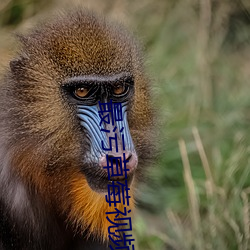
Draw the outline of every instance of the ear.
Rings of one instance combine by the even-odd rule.
[[[22,56],[21,58],[18,58],[11,60],[9,64],[11,71],[14,75],[18,74],[20,77],[20,73],[22,75],[24,72],[25,64],[25,60]]]
[[[22,65],[20,57],[19,59],[15,59],[11,60],[9,64],[10,66],[11,71],[14,73],[19,69],[20,69],[21,65]]]
[[[18,72],[19,71],[24,67],[25,61],[25,56],[25,55],[18,58],[16,58],[10,61],[9,65],[10,65],[11,72],[14,73]],[[28,40],[29,40],[28,38],[22,35],[17,33],[16,35],[15,33],[15,37],[19,40],[19,44],[20,43],[22,47],[26,47],[29,46]]]

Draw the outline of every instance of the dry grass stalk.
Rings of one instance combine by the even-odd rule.
[[[198,249],[202,249],[202,245],[203,239],[201,231],[201,221],[199,209],[199,201],[196,194],[194,180],[193,180],[189,161],[185,142],[182,138],[180,141],[179,139],[179,146],[184,169],[184,179],[187,186],[188,194],[189,205],[190,209],[189,208],[191,220],[194,232],[194,235],[198,236],[194,238],[198,239],[197,240]]]

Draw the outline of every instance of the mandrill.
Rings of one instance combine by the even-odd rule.
[[[41,24],[28,34],[18,36],[21,44],[21,49],[17,56],[10,63],[10,68],[2,80],[0,86],[0,213],[0,250],[46,250],[83,249],[100,250],[109,249],[111,242],[109,238],[109,223],[106,213],[115,209],[106,202],[107,186],[110,182],[125,182],[125,176],[113,177],[109,180],[107,171],[104,167],[107,163],[106,159],[124,155],[127,162],[127,181],[129,188],[130,204],[128,209],[133,209],[135,185],[143,172],[151,151],[151,138],[153,121],[150,99],[149,81],[144,71],[142,56],[137,42],[124,28],[86,10],[76,10],[69,13],[62,14],[47,23]],[[125,150],[122,146],[122,138],[119,132],[117,138],[117,150],[104,151],[102,144],[108,148],[108,134],[100,129],[100,103],[110,102],[121,103],[123,120],[114,124],[118,128],[123,127]],[[112,128],[107,125],[101,125],[104,131]],[[115,214],[110,214],[109,219],[114,222]],[[123,203],[116,206],[123,212]]]

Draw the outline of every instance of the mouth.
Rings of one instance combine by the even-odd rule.
[[[107,193],[109,189],[115,187],[117,191],[118,190],[122,190],[121,191],[125,188],[129,188],[131,186],[134,176],[134,172],[129,172],[126,179],[124,176],[115,176],[108,178],[108,176],[107,172],[100,168],[98,164],[93,164],[97,166],[93,166],[96,168],[91,167],[86,169],[87,168],[82,168],[82,171],[87,181],[90,188],[94,191],[102,194]],[[93,169],[98,169],[94,172]]]
[[[129,186],[127,187],[129,187],[133,179],[133,174],[130,174],[126,177],[128,178],[122,177],[111,177],[109,181],[108,179],[106,180],[108,185],[113,184],[113,183],[118,184],[120,183],[125,185],[125,184]]]

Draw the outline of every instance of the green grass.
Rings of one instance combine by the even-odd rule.
[[[142,206],[153,212],[156,223],[153,232],[149,230],[145,232],[146,237],[138,237],[143,249],[166,249],[167,245],[173,249],[249,249],[249,189],[250,179],[249,114],[250,102],[249,93],[250,89],[249,76],[249,43],[248,38],[250,31],[249,23],[241,23],[235,31],[230,28],[232,13],[236,6],[226,1],[221,1],[219,7],[212,6],[213,11],[209,12],[210,1],[203,1],[205,6],[200,5],[202,1],[192,1],[186,2],[180,1],[162,18],[160,29],[148,46],[148,51],[151,62],[150,68],[155,77],[155,96],[161,122],[161,134],[165,139],[160,141],[162,150],[161,155],[151,172],[151,182],[148,186],[143,185]],[[157,248],[149,244],[153,236],[166,245]],[[144,227],[152,228],[152,220],[147,220],[148,215],[142,214],[146,221]],[[140,232],[140,218],[136,229]],[[243,32],[245,39],[241,37]]]

